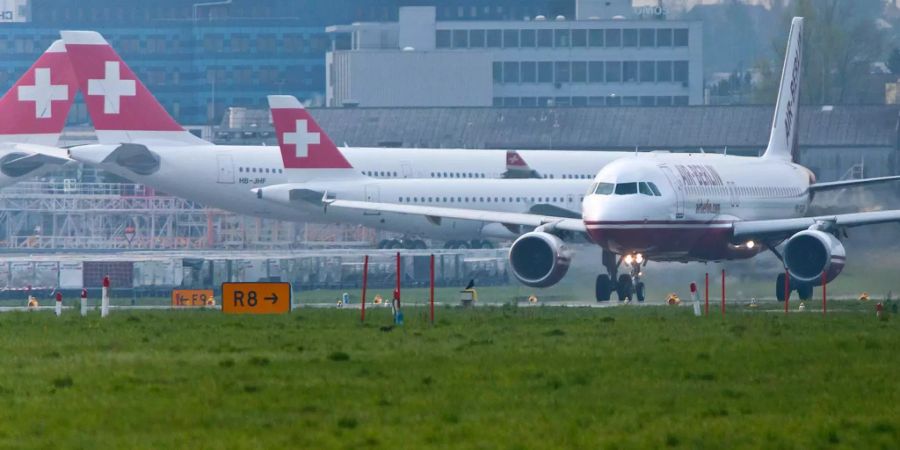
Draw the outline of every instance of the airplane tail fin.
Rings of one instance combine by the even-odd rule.
[[[507,150],[506,155],[506,170],[503,175],[503,178],[517,179],[526,178],[541,178],[540,174],[533,170],[519,153],[514,150]]]
[[[287,95],[269,95],[268,100],[278,141],[281,151],[285,169],[290,170],[298,170],[317,169],[319,174],[329,168],[328,174],[332,176],[337,175],[349,175],[363,177],[360,173],[354,170],[352,166],[329,137],[320,127],[311,115],[295,97]]]
[[[91,31],[61,31],[77,79],[100,144],[109,144],[158,142],[170,145],[200,145],[208,143],[182,128],[168,113],[103,37],[99,33]]]
[[[803,28],[804,18],[795,16],[792,21],[778,93],[769,142],[763,157],[790,160],[796,160],[799,132],[798,133],[800,91],[802,67],[803,38]]]
[[[15,84],[0,100],[0,142],[10,142],[51,146],[56,146],[63,129],[77,90],[77,83],[62,40],[53,43],[21,77]]]

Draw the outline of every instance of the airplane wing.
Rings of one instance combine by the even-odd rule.
[[[535,228],[546,225],[558,230],[585,233],[586,227],[581,219],[523,213],[515,213],[468,209],[415,205],[370,202],[346,200],[324,200],[328,208],[337,208],[354,209],[424,216],[433,222],[438,222],[442,219],[453,219],[500,223],[507,225],[531,227]]]
[[[818,223],[822,223],[837,228],[842,228],[893,222],[900,222],[900,210],[888,210],[884,211],[878,211],[798,218],[765,220],[743,221],[734,222],[733,229],[734,238],[751,237],[771,237],[786,236],[806,229]]]
[[[882,177],[863,179],[848,180],[831,182],[817,183],[809,186],[809,190],[813,193],[818,192],[836,189],[840,189],[850,187],[856,187],[871,184],[900,180],[900,176],[885,176],[887,177]]]

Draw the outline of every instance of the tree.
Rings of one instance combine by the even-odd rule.
[[[801,94],[803,103],[836,104],[850,102],[857,96],[863,79],[868,76],[871,63],[880,59],[883,53],[885,36],[875,23],[884,8],[884,0],[795,0],[783,7],[783,35],[773,44],[779,61],[783,60],[787,33],[791,18],[797,16],[805,17],[803,76]],[[770,103],[775,97],[780,72],[769,67],[768,73],[761,71],[764,78],[754,97],[761,100],[768,99]]]

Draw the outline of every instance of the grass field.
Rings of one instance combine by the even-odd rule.
[[[107,319],[78,317],[70,311],[60,319],[47,312],[0,313],[0,447],[9,448],[523,448],[896,448],[900,445],[899,320],[877,321],[868,304],[853,312],[822,317],[819,313],[734,313],[727,317],[693,318],[689,308],[627,307],[601,309],[523,308],[439,309],[435,327],[426,324],[424,308],[407,308],[405,326],[388,330],[389,311],[372,309],[365,326],[358,323],[358,311],[306,308],[282,317],[229,317],[215,311],[116,311]]]

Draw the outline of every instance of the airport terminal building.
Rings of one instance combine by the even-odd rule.
[[[592,9],[591,2],[577,1],[577,16],[537,16],[511,21],[438,20],[436,7],[401,7],[398,22],[362,22],[327,27],[332,43],[326,59],[327,106],[413,107],[426,106],[648,106],[697,105],[703,103],[702,23],[698,22],[661,20],[636,15],[634,10],[621,2],[606,2]],[[611,3],[620,3],[620,8],[606,7]]]

